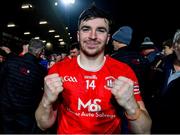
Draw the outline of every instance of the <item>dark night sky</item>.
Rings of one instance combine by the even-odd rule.
[[[161,2],[162,1],[148,0],[141,1],[125,0],[76,0],[76,4],[72,7],[66,8],[66,13],[68,13],[69,17],[70,30],[76,32],[77,28],[77,19],[81,11],[87,7],[94,1],[98,7],[107,10],[114,20],[114,24],[115,24],[112,31],[113,32],[123,25],[127,25],[131,26],[134,30],[133,36],[134,34],[133,42],[136,44],[141,43],[144,37],[146,36],[150,36],[155,43],[156,41],[159,45],[162,41],[172,37],[176,29],[180,28],[180,22],[177,2],[170,1],[168,0]]]

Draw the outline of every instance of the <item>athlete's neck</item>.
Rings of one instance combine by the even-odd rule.
[[[94,57],[92,58],[86,57],[81,56],[83,55],[79,55],[77,58],[78,63],[80,67],[88,71],[95,71],[93,72],[100,70],[104,64],[106,60],[106,57],[104,56],[94,58]]]

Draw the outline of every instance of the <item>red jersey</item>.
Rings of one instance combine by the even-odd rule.
[[[106,55],[106,59],[104,65],[97,71],[87,71],[80,67],[77,61],[77,58],[74,58],[56,63],[50,70],[48,74],[57,73],[63,78],[63,85],[64,89],[62,93],[62,99],[59,99],[60,103],[58,106],[58,134],[64,134],[68,133],[79,134],[91,133],[95,134],[100,133],[108,134],[115,133],[121,133],[121,119],[118,113],[117,109],[120,108],[113,97],[111,93],[112,82],[120,76],[124,76],[131,79],[135,82],[136,86],[134,88],[134,96],[137,101],[141,100],[138,82],[136,77],[134,73],[131,68],[127,65],[113,59]]]

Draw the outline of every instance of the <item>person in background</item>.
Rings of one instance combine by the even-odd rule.
[[[55,55],[56,62],[58,62],[62,60],[62,56],[61,53],[57,52],[56,53],[56,57]]]
[[[56,51],[55,53],[54,51],[54,53],[50,55],[48,66],[48,70],[50,68],[56,63],[62,60],[62,56],[61,53]]]
[[[143,71],[142,78],[142,85],[143,89],[142,93],[144,100],[145,103],[148,110],[151,105],[152,100],[154,100],[154,95],[157,91],[157,89],[150,89],[152,88],[151,86],[157,85],[154,83],[158,83],[159,82],[154,82],[153,77],[150,76],[153,75],[152,70],[153,67],[154,69],[154,64],[161,56],[161,54],[158,48],[155,43],[151,41],[150,37],[146,36],[148,37],[145,37],[143,42],[141,44],[139,50],[140,48],[140,54],[143,58],[143,62],[142,62],[144,65],[142,71]]]
[[[68,56],[68,54],[66,50],[62,50],[61,55],[61,60],[63,60],[67,58]]]
[[[29,45],[25,43],[22,45],[22,52],[18,55],[21,56],[22,56],[28,52],[28,47]]]
[[[5,60],[5,58],[3,54],[1,53],[3,53],[0,49],[0,63],[2,64]]]
[[[160,55],[158,55],[160,56],[156,58],[153,62],[150,67],[152,68],[150,69],[156,70],[154,71],[161,70],[161,67],[164,62],[163,62],[166,58],[168,56],[172,54],[173,54],[174,51],[173,46],[172,39],[169,39],[165,41],[162,43],[162,46],[163,48]]]
[[[1,68],[1,67],[4,62],[6,57],[6,53],[1,49],[0,50],[0,70]]]
[[[45,77],[44,94],[35,114],[38,125],[41,129],[45,130],[51,127],[58,118],[57,133],[68,134],[82,134],[87,133],[92,134],[102,133],[106,134],[119,133],[121,132],[121,117],[118,115],[120,111],[123,111],[128,119],[129,127],[132,133],[150,133],[151,124],[151,120],[140,95],[138,81],[132,69],[127,65],[104,55],[105,47],[108,43],[110,36],[109,32],[111,22],[108,15],[103,10],[98,8],[94,5],[82,12],[79,18],[77,38],[80,44],[80,55],[69,60],[65,60],[53,65],[53,66],[49,71],[49,75]]]
[[[112,44],[114,47],[114,53],[111,54],[111,57],[116,59],[129,65],[135,72],[140,82],[141,82],[141,76],[143,71],[141,70],[144,68],[142,68],[144,64],[143,63],[144,59],[138,52],[134,50],[131,44],[133,33],[133,29],[129,26],[121,26],[112,36]]]
[[[125,63],[129,65],[135,72],[138,79],[140,85],[140,89],[141,91],[143,90],[141,85],[143,80],[142,81],[143,68],[144,64],[143,63],[143,57],[136,51],[135,51],[131,45],[132,38],[133,34],[133,29],[129,26],[121,26],[112,36],[112,44],[114,48],[114,53],[111,54],[111,57],[117,60]],[[126,125],[127,121],[125,116],[123,123],[124,121],[123,129],[122,133],[128,133],[128,129]]]
[[[164,60],[160,71],[159,69],[160,74],[161,75],[157,74],[158,78],[154,76],[154,80],[159,82],[159,95],[156,101],[152,107],[153,113],[153,126],[152,131],[153,133],[170,134],[179,134],[180,132],[180,125],[175,123],[176,121],[180,121],[180,115],[179,117],[180,112],[179,108],[180,98],[179,99],[180,92],[179,88],[180,80],[180,31],[178,31],[174,34],[173,41],[173,53],[165,57],[165,60]]]
[[[162,45],[163,49],[162,52],[164,56],[167,56],[173,53],[173,46],[172,39],[167,39],[169,40],[164,41]]]
[[[41,65],[46,69],[44,70],[48,70],[49,62],[45,52],[45,50],[43,50],[40,56],[40,62],[39,60],[40,65]]]
[[[151,41],[150,37],[145,37],[143,42],[141,43],[140,50],[140,54],[145,58],[146,62],[143,63],[146,63],[147,61],[147,65],[151,64],[160,54],[159,50],[155,44],[153,44],[155,43]]]
[[[1,46],[0,49],[4,51],[5,51],[6,54],[10,54],[11,53],[11,49],[9,47],[5,46]]]
[[[41,40],[31,39],[29,43],[28,51],[24,56],[20,56],[12,57],[11,59],[7,59],[1,68],[0,73],[0,113],[1,119],[0,123],[2,123],[2,132],[3,134],[8,133],[8,134],[31,133],[36,133],[36,131],[41,131],[37,126],[34,114],[42,96],[43,90],[43,81],[46,74],[46,72],[43,67],[39,64],[39,60],[40,56],[43,51],[44,47],[44,45]]]
[[[11,51],[10,47],[6,46],[1,46],[0,49],[4,51],[6,53],[6,57],[5,55],[6,59],[12,58],[17,56],[16,55],[13,51]]]
[[[68,56],[69,58],[76,57],[78,56],[80,52],[79,53],[80,47],[79,49],[79,44],[80,43],[76,42],[72,44],[70,48],[70,55]]]

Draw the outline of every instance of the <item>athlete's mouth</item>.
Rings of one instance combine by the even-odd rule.
[[[95,42],[90,41],[86,42],[86,44],[88,48],[92,48],[92,49],[97,47],[98,45],[98,43],[96,42]]]

